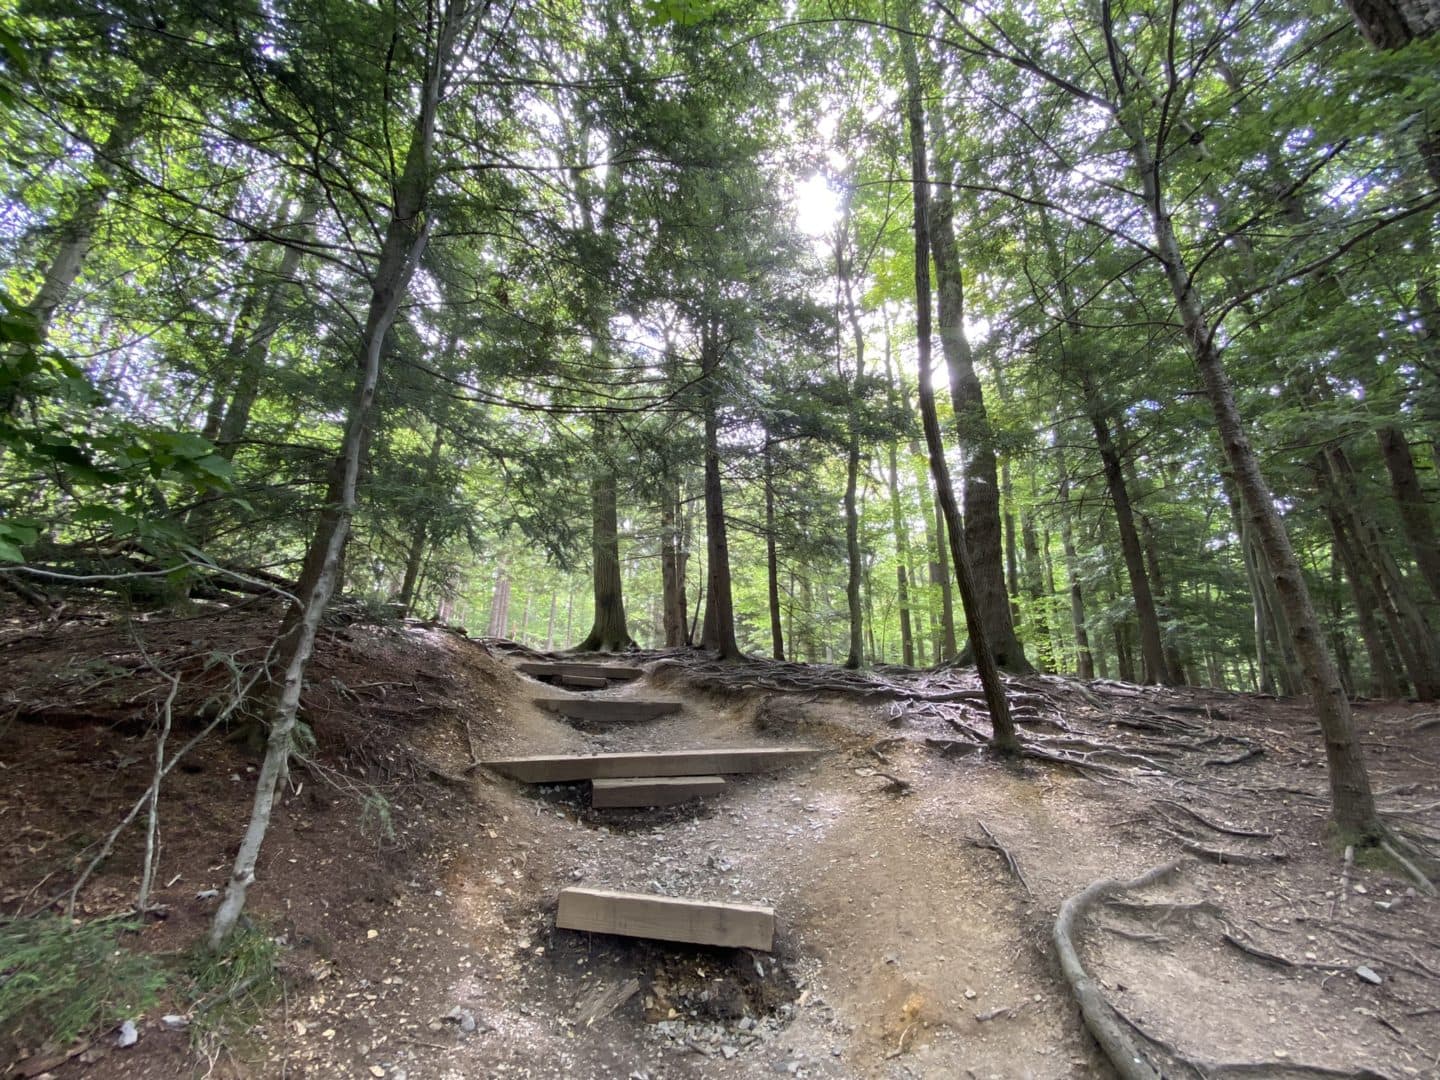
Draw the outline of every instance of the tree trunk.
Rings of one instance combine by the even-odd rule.
[[[282,673],[268,703],[269,734],[248,824],[209,934],[210,947],[218,949],[233,932],[246,901],[279,788],[284,781],[307,665],[336,582],[336,573],[356,507],[362,455],[380,377],[383,346],[430,235],[426,206],[432,174],[435,116],[463,4],[456,3],[443,11],[419,96],[420,106],[401,175],[393,188],[393,204],[376,270],[371,280],[371,296],[359,343],[358,376],[338,457],[340,482],[337,503],[321,516],[296,593],[301,601],[288,618],[278,643],[276,667]]]
[[[497,569],[495,584],[492,591],[492,597],[487,625],[486,636],[492,638],[501,638],[505,636],[508,623],[510,584],[507,568],[503,559]]]
[[[414,599],[415,589],[423,562],[427,539],[427,522],[423,514],[416,524],[407,559],[404,579],[399,598],[402,616],[410,614]],[[424,485],[426,490],[433,487],[440,463],[444,434],[443,429],[437,424],[426,466]]]
[[[964,281],[953,230],[953,201],[948,184],[940,184],[928,209],[931,219],[928,224],[933,250],[939,302],[939,335],[949,374],[952,405],[963,454],[962,471],[965,541],[975,572],[976,601],[997,664],[1010,671],[1025,672],[1033,670],[1016,635],[1002,564],[1001,507],[993,435],[970,345],[964,327]],[[943,145],[943,132],[937,126],[931,133],[934,145]],[[938,112],[932,112],[932,123],[938,119]]]
[[[779,590],[773,480],[773,466],[770,443],[767,437],[764,453],[764,481],[768,596],[773,659],[785,660],[784,637],[782,629]]]
[[[731,574],[728,553],[727,525],[723,502],[718,439],[718,394],[717,376],[721,360],[721,349],[718,328],[708,325],[702,332],[702,384],[704,416],[704,482],[707,552],[706,612],[702,633],[702,648],[718,653],[722,659],[739,659],[741,655],[735,636]]]
[[[1094,433],[1115,515],[1123,555],[1139,626],[1143,668],[1143,682],[1152,684],[1165,681],[1166,669],[1159,620],[1144,563],[1143,552],[1125,479],[1120,455],[1111,435],[1109,421],[1101,409],[1096,388],[1088,372],[1082,372],[1082,385],[1086,398],[1086,409]]]
[[[1071,616],[1077,656],[1077,676],[1082,679],[1095,679],[1094,661],[1090,650],[1083,587],[1079,579],[1079,564],[1073,540],[1069,494],[1069,477],[1063,450],[1057,446],[1057,461],[1059,474],[1058,495],[1060,511],[1062,546],[1069,585]]]
[[[1400,511],[1402,526],[1417,566],[1435,601],[1440,602],[1440,545],[1437,540],[1432,517],[1419,481],[1410,447],[1402,431],[1394,425],[1388,425],[1376,431],[1380,446],[1391,480],[1392,490]]]
[[[1125,60],[1117,54],[1108,0],[1103,0],[1102,11],[1118,99],[1115,119],[1130,142],[1130,152],[1139,175],[1158,257],[1172,292],[1190,349],[1212,409],[1222,446],[1265,558],[1322,731],[1327,755],[1333,819],[1342,837],[1374,842],[1386,833],[1377,813],[1362,752],[1356,737],[1349,703],[1325,643],[1305,579],[1246,432],[1214,334],[1181,251],[1162,187],[1159,164],[1152,152],[1138,112],[1130,110]]]
[[[992,744],[999,753],[1015,754],[1020,748],[1000,673],[990,646],[972,573],[966,539],[951,484],[938,418],[932,379],[930,295],[929,189],[919,71],[914,41],[909,28],[909,5],[904,3],[899,12],[901,46],[907,81],[906,107],[909,133],[914,211],[916,315],[919,378],[918,393],[924,434],[937,495],[949,539],[949,546],[976,665],[992,723]],[[1001,583],[1001,599],[1009,615]]]
[[[37,292],[26,307],[37,319],[42,337],[47,333],[56,311],[65,302],[91,248],[101,212],[113,189],[124,158],[137,135],[144,109],[151,93],[151,85],[146,80],[116,112],[115,121],[104,142],[95,154],[93,165],[95,177],[86,189],[80,193],[74,206],[57,231],[57,241]]]
[[[938,595],[941,604],[938,613],[933,608],[933,598],[927,606],[930,613],[933,663],[940,664],[955,659],[957,651],[950,577],[946,571],[947,545],[943,519],[931,491],[932,481],[926,469],[924,455],[911,427],[907,445],[920,504],[922,519],[925,523],[925,534],[928,580],[933,593]],[[908,417],[914,415],[903,373],[896,373],[902,411]]]
[[[687,643],[686,618],[680,532],[678,526],[678,490],[673,482],[667,482],[662,493],[661,506],[662,617],[665,646],[669,648],[680,647]]]
[[[555,627],[558,602],[558,594],[552,592],[547,627],[545,649],[547,652],[553,649],[555,637]]]
[[[635,647],[627,626],[619,548],[619,532],[615,467],[609,460],[608,425],[602,417],[594,421],[595,464],[591,476],[593,588],[594,600],[594,616],[590,634],[575,648],[579,651],[615,652]]]
[[[1399,699],[1402,693],[1396,670],[1390,661],[1375,614],[1380,605],[1370,586],[1361,562],[1349,539],[1342,514],[1331,498],[1326,498],[1327,511],[1332,530],[1334,550],[1350,583],[1358,629],[1368,658],[1371,676],[1370,696],[1385,700]]]

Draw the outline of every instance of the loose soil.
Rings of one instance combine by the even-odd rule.
[[[158,1021],[186,1004],[170,999],[138,1021],[139,1043],[121,1050],[107,1031],[51,1073],[56,1077],[606,1077],[1085,1077],[1109,1075],[1062,981],[1049,938],[1060,903],[1099,877],[1131,878],[1196,846],[1249,860],[1239,864],[1190,857],[1168,883],[1094,911],[1079,946],[1107,996],[1139,1029],[1197,1063],[1255,1063],[1272,1077],[1316,1075],[1308,1066],[1394,1077],[1440,1075],[1440,902],[1418,895],[1395,864],[1363,860],[1348,871],[1326,837],[1323,751],[1304,703],[1198,689],[1173,691],[1033,678],[1013,683],[1029,741],[1071,764],[1030,759],[1007,765],[970,748],[969,674],[891,673],[837,693],[844,677],[796,690],[762,664],[741,677],[682,655],[634,654],[648,676],[595,694],[680,699],[681,713],[645,723],[576,726],[530,702],[563,693],[513,670],[524,651],[425,624],[329,627],[312,668],[303,711],[318,743],[312,761],[297,768],[264,850],[249,914],[283,943],[284,997],[249,1030],[200,1046]],[[43,909],[149,783],[154,723],[166,686],[153,669],[184,673],[172,745],[199,729],[232,678],[222,656],[244,663],[262,653],[277,613],[257,606],[127,622],[100,610],[48,628],[13,610],[0,626],[0,907],[6,915]],[[244,744],[213,737],[168,778],[161,803],[160,917],[148,920],[134,947],[177,954],[201,936],[242,831],[257,760]],[[583,784],[527,787],[471,767],[480,758],[522,754],[803,743],[825,751],[816,765],[735,780],[707,801],[659,810],[593,810]],[[556,894],[572,884],[773,905],[780,922],[774,954],[687,947],[554,930]],[[1440,728],[1416,705],[1360,703],[1357,716],[1383,807],[1421,841],[1440,839]],[[132,829],[78,899],[85,918],[121,912],[135,902],[142,837]],[[0,1041],[0,1070],[39,1049]],[[1218,833],[1214,824],[1272,836]]]

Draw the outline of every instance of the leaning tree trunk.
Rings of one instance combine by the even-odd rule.
[[[362,454],[371,420],[384,345],[429,237],[427,202],[431,183],[436,114],[463,4],[457,2],[443,12],[420,95],[420,106],[401,176],[393,189],[393,203],[376,271],[371,280],[371,297],[359,344],[358,377],[339,453],[339,501],[330,514],[323,514],[307,555],[308,581],[304,571],[296,594],[299,599],[298,615],[280,637],[276,665],[281,674],[268,703],[269,731],[265,756],[258,775],[251,815],[208,937],[211,948],[219,948],[233,932],[245,904],[278,791],[286,772],[306,668],[336,582],[336,574],[356,507]]]
[[[1157,256],[1169,284],[1191,353],[1213,412],[1224,453],[1234,475],[1247,516],[1263,552],[1322,731],[1326,750],[1334,822],[1342,835],[1374,842],[1386,834],[1378,814],[1348,700],[1325,643],[1325,638],[1301,568],[1246,431],[1223,360],[1179,244],[1161,180],[1159,163],[1153,154],[1138,113],[1131,110],[1125,60],[1117,53],[1107,4],[1102,8],[1119,106],[1114,116],[1130,144],[1129,149],[1140,177]]]
[[[939,503],[949,539],[949,546],[976,665],[992,723],[992,746],[1002,754],[1018,753],[1019,743],[1000,673],[982,619],[959,510],[954,495],[939,424],[933,385],[931,349],[929,206],[926,151],[920,80],[914,42],[909,29],[908,2],[899,8],[900,35],[907,82],[906,108],[911,152],[912,189],[914,209],[916,317],[919,381],[918,393],[923,429]]]
[[[964,329],[964,283],[953,228],[953,203],[948,186],[941,183],[930,206],[930,231],[938,290],[940,339],[949,374],[953,412],[963,452],[962,465],[965,539],[975,572],[976,600],[996,662],[1009,671],[1026,672],[1033,670],[1017,637],[1002,564],[1002,533],[997,464],[993,434],[969,340]],[[935,145],[944,141],[937,126],[930,133]],[[938,112],[931,111],[932,122],[938,120]]]

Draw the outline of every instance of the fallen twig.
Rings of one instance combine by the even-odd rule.
[[[1409,859],[1405,856],[1392,844],[1388,841],[1382,841],[1380,845],[1382,849],[1404,869],[1414,881],[1418,890],[1428,896],[1434,897],[1438,894],[1436,888],[1426,875]]]
[[[997,852],[1001,855],[1007,866],[1023,887],[1028,895],[1034,895],[1014,855],[1002,844],[998,840],[981,819],[977,819],[977,824],[986,837],[986,842],[975,841],[977,846],[988,848]]]

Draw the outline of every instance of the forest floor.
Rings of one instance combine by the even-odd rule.
[[[303,710],[317,737],[315,760],[297,770],[265,846],[249,913],[281,943],[282,995],[239,1030],[169,1030],[159,1018],[191,1007],[176,989],[137,1021],[139,1042],[120,1050],[112,1030],[61,1052],[0,1040],[0,1075],[433,1078],[460,1077],[1088,1077],[1108,1074],[1055,962],[1051,933],[1060,903],[1100,877],[1132,878],[1157,864],[1186,859],[1172,879],[1093,910],[1078,941],[1085,964],[1134,1027],[1200,1069],[1172,1075],[1224,1075],[1217,1063],[1248,1063],[1261,1076],[1440,1076],[1440,902],[1418,894],[1397,865],[1363,860],[1348,868],[1326,838],[1324,760],[1313,720],[1302,703],[1200,689],[1166,690],[1032,677],[1011,685],[1035,757],[1005,765],[975,748],[976,691],[969,673],[852,674],[768,663],[731,670],[690,657],[638,653],[646,679],[602,693],[680,699],[682,712],[656,721],[583,730],[531,703],[559,693],[514,671],[515,649],[416,624],[328,629],[315,658]],[[0,611],[0,909],[6,916],[42,910],[151,781],[154,717],[169,685],[156,671],[187,674],[174,708],[177,741],[196,730],[229,676],[215,657],[262,649],[276,613],[257,607],[124,623],[101,611],[42,627],[18,610]],[[160,802],[159,913],[132,937],[134,949],[180,956],[204,931],[249,810],[256,759],[238,742],[203,742],[168,779]],[[825,751],[815,765],[733,781],[718,798],[662,810],[593,810],[580,785],[527,788],[472,767],[479,758],[532,753],[802,743]],[[726,951],[556,931],[556,893],[575,884],[773,905],[780,925],[774,954]],[[1382,805],[1414,837],[1440,840],[1440,727],[1417,705],[1360,703],[1356,714]],[[77,914],[93,918],[133,910],[143,835],[132,828],[79,896]]]

